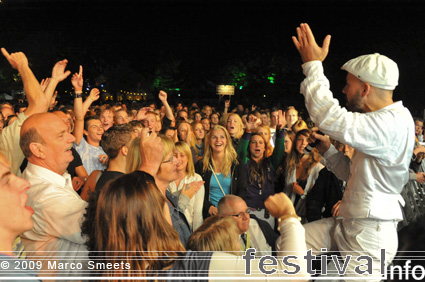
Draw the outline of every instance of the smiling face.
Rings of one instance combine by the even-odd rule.
[[[292,148],[292,144],[293,144],[292,140],[289,138],[285,138],[284,141],[285,153],[289,154]]]
[[[298,120],[298,112],[294,109],[289,109],[286,113],[286,117],[287,127],[290,128],[291,128],[294,123]]]
[[[296,148],[295,148],[299,154],[303,154],[304,152],[305,147],[309,144],[308,141],[309,136],[300,135],[297,137],[296,144]]]
[[[178,161],[174,156],[174,152],[170,152],[165,158],[163,162],[161,164],[158,172],[156,176],[156,179],[160,182],[166,183],[170,183],[178,178],[177,169],[177,165]]]
[[[221,129],[216,129],[212,131],[210,137],[210,145],[213,152],[224,152],[227,144],[227,140],[225,132]]]
[[[219,121],[219,116],[217,114],[213,114],[210,116],[211,122],[211,124],[214,125],[218,125]]]
[[[87,142],[92,145],[96,145],[97,146],[101,140],[102,136],[104,132],[103,126],[100,120],[98,119],[92,119],[87,122],[87,128],[88,129],[84,130],[84,133],[87,137]]]
[[[2,210],[0,213],[0,233],[5,236],[1,238],[10,240],[10,248],[15,237],[24,232],[33,228],[33,222],[31,217],[34,212],[31,207],[26,207],[28,196],[25,192],[30,188],[30,184],[28,181],[14,175],[11,171],[9,162],[5,159],[3,155],[0,155],[0,206]]]
[[[265,149],[266,149],[266,145],[263,137],[259,135],[253,135],[251,138],[249,145],[249,149],[252,160],[253,159],[258,162],[260,160],[264,157]]]
[[[188,158],[185,153],[176,149],[174,151],[174,157],[176,160],[176,168],[177,172],[186,171],[187,169],[188,162]]]

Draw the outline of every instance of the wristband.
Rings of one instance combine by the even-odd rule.
[[[83,94],[84,93],[78,93],[74,92],[74,99],[77,98],[82,98]]]
[[[280,217],[279,216],[278,223],[278,231],[280,231],[280,223],[285,220],[292,217],[293,218],[295,218],[301,222],[301,217],[298,216],[295,212],[291,212],[291,213],[284,215]]]

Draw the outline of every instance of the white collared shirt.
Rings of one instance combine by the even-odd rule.
[[[51,258],[59,254],[67,256],[66,262],[87,262],[88,254],[85,244],[86,240],[82,237],[80,224],[81,225],[87,204],[73,189],[70,175],[66,172],[62,176],[50,170],[31,163],[29,163],[22,176],[31,183],[31,188],[26,192],[29,196],[27,206],[34,208],[34,214],[32,218],[34,222],[34,226],[32,230],[22,233],[21,238],[28,257],[35,255],[40,256],[38,260]],[[79,271],[73,270],[69,270],[69,274],[65,271],[60,273],[64,275],[77,275]],[[47,269],[47,265],[43,265],[43,269]],[[39,275],[43,276],[42,271]]]
[[[358,113],[350,112],[339,106],[338,100],[334,99],[329,87],[329,82],[323,72],[322,62],[312,61],[303,65],[303,70],[306,77],[301,86],[301,92],[305,97],[305,103],[311,118],[321,131],[333,138],[352,147],[356,150],[350,165],[349,159],[343,157],[332,147],[324,156],[328,161],[330,169],[340,178],[348,181],[340,208],[340,215],[346,218],[372,218],[386,220],[402,220],[402,212],[398,203],[401,192],[409,177],[408,169],[413,151],[415,130],[413,119],[408,109],[403,106],[401,101],[395,103],[376,111],[365,113]]]

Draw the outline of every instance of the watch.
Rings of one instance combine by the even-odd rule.
[[[82,98],[83,94],[84,93],[78,93],[74,92],[74,99],[77,98]]]

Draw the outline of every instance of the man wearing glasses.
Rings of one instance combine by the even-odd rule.
[[[220,199],[217,206],[219,215],[223,215],[232,216],[236,222],[241,235],[240,240],[242,251],[251,248],[256,248],[256,256],[272,255],[275,250],[275,242],[278,236],[267,222],[258,218],[254,215],[250,215],[250,210],[243,199],[238,196],[229,194]]]

